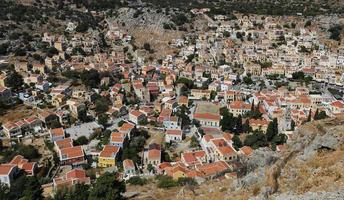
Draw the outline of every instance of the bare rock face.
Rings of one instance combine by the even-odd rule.
[[[268,148],[261,148],[256,150],[248,157],[243,159],[242,161],[247,171],[247,175],[240,179],[239,178],[235,186],[237,189],[242,188],[246,188],[252,186],[252,185],[260,183],[265,180],[265,170],[266,166],[269,166],[276,162],[280,156],[279,153],[273,151]]]
[[[268,198],[275,199],[302,199],[306,200],[311,199],[344,199],[344,155],[344,117],[336,118],[308,123],[298,129],[294,134],[294,138],[288,144],[286,150],[278,160],[268,170],[269,172],[260,190],[259,198],[264,199]]]
[[[293,150],[301,151],[297,158],[304,161],[311,159],[316,155],[318,151],[322,149],[329,150],[334,150],[338,149],[343,142],[343,136],[344,126],[341,125],[340,120],[338,125],[332,126],[328,126],[320,122],[315,124],[315,125],[318,130],[315,132],[311,129],[306,128],[299,130],[295,133],[297,138],[294,142],[290,144],[290,149]],[[297,135],[299,133],[301,137]]]
[[[294,132],[294,135],[287,145],[285,151],[278,153],[264,148],[256,150],[250,157],[244,159],[243,163],[246,167],[247,175],[239,179],[233,184],[227,194],[234,193],[241,195],[246,194],[248,199],[257,200],[267,199],[290,200],[344,199],[344,115],[343,117],[311,122],[304,125]]]
[[[286,193],[276,196],[272,197],[276,200],[316,200],[325,200],[323,199],[330,200],[335,200],[344,199],[344,191],[338,191],[334,192],[308,192],[306,193],[301,195],[291,194]]]

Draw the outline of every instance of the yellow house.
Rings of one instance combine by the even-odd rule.
[[[57,94],[59,95],[54,95],[52,98],[52,105],[57,106],[55,107],[59,107],[65,104],[66,102],[66,96],[63,94]]]
[[[98,160],[98,167],[114,167],[116,164],[116,158],[120,148],[116,146],[109,145],[105,145],[103,149],[100,153]]]
[[[167,175],[171,176],[174,180],[178,180],[178,179],[183,177],[187,177],[187,173],[189,170],[181,166],[177,165],[178,166],[175,166],[167,170],[165,171],[167,171]]]

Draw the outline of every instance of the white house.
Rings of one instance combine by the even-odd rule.
[[[180,130],[167,130],[165,134],[165,140],[168,144],[169,143],[172,141],[178,142],[182,141],[182,131]]]
[[[180,121],[179,121],[178,117],[174,116],[170,117],[169,119],[165,119],[163,122],[163,124],[166,129],[181,129]]]
[[[14,176],[17,171],[17,166],[13,164],[1,164],[0,167],[0,182],[5,184],[9,186],[10,188],[11,183],[13,180]]]
[[[146,119],[146,116],[141,112],[137,110],[132,110],[129,114],[129,121],[134,122],[132,123],[138,124]]]

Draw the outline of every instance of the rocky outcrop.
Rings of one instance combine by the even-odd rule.
[[[325,200],[323,199],[330,200],[335,200],[344,199],[344,192],[342,189],[341,191],[331,192],[309,192],[299,195],[295,194],[285,193],[275,196],[272,196],[273,199],[278,200]]]
[[[266,166],[269,166],[273,164],[279,159],[280,155],[279,153],[272,151],[268,148],[261,148],[256,150],[248,157],[242,158],[242,162],[245,167],[246,172],[247,174],[243,177],[238,179],[238,180],[235,185],[234,184],[235,189],[247,188],[255,184],[261,183],[261,182],[265,180],[265,170]]]
[[[272,196],[278,199],[321,199],[328,194],[330,198],[337,199],[344,196],[343,177],[344,173],[343,169],[344,165],[343,163],[344,159],[342,155],[344,140],[344,117],[339,118],[327,119],[326,120],[309,123],[299,128],[294,134],[295,137],[288,143],[286,150],[278,160],[268,169],[268,173],[263,187],[261,188],[259,196],[264,197]]]

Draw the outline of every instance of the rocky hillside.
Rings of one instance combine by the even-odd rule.
[[[244,194],[252,199],[325,199],[344,199],[344,137],[344,117],[340,117],[306,124],[298,129],[295,133],[295,137],[288,144],[286,150],[280,156],[266,150],[258,150],[254,153],[253,157],[245,163],[254,170],[242,179],[239,183],[234,186],[234,194],[240,196]]]
[[[134,189],[140,193],[135,199],[147,199],[155,197],[166,199],[255,199],[259,200],[263,199],[290,200],[344,199],[344,116],[342,117],[329,119],[307,123],[295,131],[295,136],[288,144],[285,151],[281,154],[264,148],[256,150],[250,157],[243,161],[247,168],[248,174],[239,179],[219,179],[206,182],[195,188],[174,188],[169,190],[146,188],[143,190],[136,188]]]

